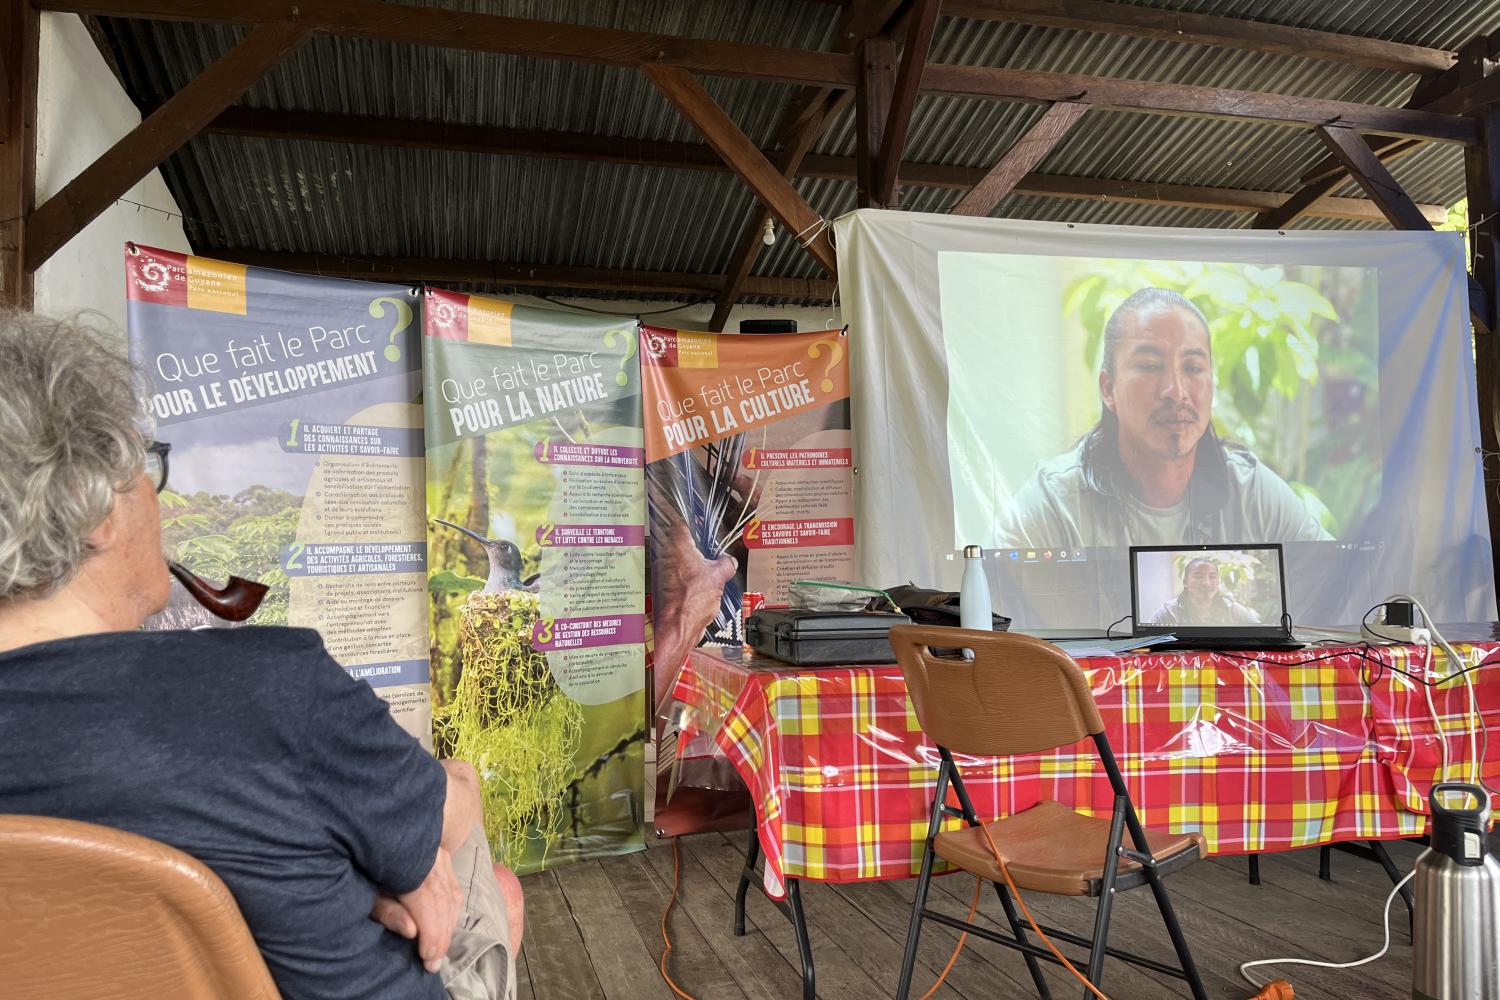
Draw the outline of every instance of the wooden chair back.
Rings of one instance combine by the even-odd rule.
[[[1069,655],[1053,644],[1025,635],[905,624],[891,629],[890,640],[904,675],[914,712],[925,733],[939,746],[960,754],[1003,756],[1035,752],[1073,744],[1087,736],[1103,733],[1103,724],[1085,675]],[[939,657],[933,649],[971,649],[973,659]]]
[[[233,898],[221,880],[201,862],[167,845],[120,830],[70,820],[24,815],[0,815],[0,993],[10,1000],[68,997],[72,1000],[224,1000],[279,1000],[279,993]]]

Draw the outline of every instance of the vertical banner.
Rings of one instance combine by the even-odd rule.
[[[353,676],[367,680],[388,703],[397,722],[427,743],[431,740],[425,619],[425,535],[420,502],[423,457],[416,295],[407,287],[302,276],[132,245],[125,252],[130,352],[152,382],[149,403],[158,439],[170,443],[169,482],[161,497],[164,544],[175,558],[211,581],[237,574],[269,584],[270,594],[250,623],[316,628],[330,652]],[[171,604],[147,625],[169,629],[219,624],[178,587]]]
[[[644,463],[635,320],[537,309],[489,298],[428,289],[424,309],[424,356],[433,732],[438,754],[472,761],[482,777],[486,827],[496,856],[521,873],[644,848]]]
[[[846,340],[839,331],[778,335],[723,335],[642,327],[640,348],[646,431],[647,483],[650,502],[654,696],[658,735],[657,828],[674,833],[706,828],[710,814],[728,824],[736,822],[715,790],[736,788],[739,782],[712,772],[711,748],[703,737],[676,747],[680,729],[670,692],[689,650],[701,644],[741,646],[744,615],[760,603],[785,604],[794,581],[849,579],[854,563],[853,495]]]

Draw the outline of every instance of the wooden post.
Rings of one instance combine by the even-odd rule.
[[[860,74],[856,89],[857,177],[857,203],[859,207],[888,207],[886,203],[878,200],[877,161],[881,147],[895,81],[895,42],[888,36],[876,36],[863,40],[857,51]]]
[[[0,59],[4,59],[0,77],[4,122],[3,147],[0,151],[0,305],[25,309],[32,308],[33,272],[25,265],[27,221],[33,207],[35,190],[36,115],[38,72],[39,16],[28,0],[11,0],[0,13]]]
[[[1475,344],[1477,396],[1485,494],[1497,580],[1500,580],[1500,550],[1494,543],[1500,536],[1500,464],[1497,425],[1500,421],[1500,345],[1496,311],[1497,292],[1500,288],[1500,241],[1495,213],[1500,210],[1500,110],[1493,105],[1480,109],[1476,116],[1479,126],[1479,143],[1465,149],[1465,172],[1472,247],[1471,275],[1483,292],[1485,314],[1476,318]],[[1486,78],[1488,42],[1480,37],[1462,48],[1458,67],[1461,84],[1473,83]]]
[[[907,135],[940,6],[939,0],[914,0],[906,29],[901,61],[895,75],[886,122],[882,130],[874,170],[876,185],[874,201],[881,204],[896,204],[900,202],[896,192],[901,155]]]

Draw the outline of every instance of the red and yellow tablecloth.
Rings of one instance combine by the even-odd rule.
[[[1350,647],[1265,654],[1166,653],[1081,660],[1138,811],[1146,825],[1203,833],[1211,854],[1279,851],[1343,840],[1384,839],[1418,835],[1425,829],[1425,795],[1439,775],[1443,751],[1434,715],[1447,739],[1449,781],[1467,777],[1467,761],[1483,755],[1490,784],[1500,771],[1500,732],[1486,753],[1481,734],[1470,749],[1470,690],[1459,680],[1433,690],[1430,712],[1424,688],[1390,668],[1427,676],[1428,653],[1417,647]],[[899,665],[803,668],[730,650],[703,649],[694,652],[680,674],[673,695],[687,707],[690,724],[709,734],[745,782],[755,803],[760,839],[768,858],[767,888],[778,896],[783,876],[842,882],[915,876],[938,759],[910,708]],[[1107,813],[1113,804],[1109,786],[1089,743],[1046,753],[1006,758],[958,758],[978,813],[1001,817],[1050,797],[1086,812]],[[1469,673],[1486,726],[1500,725],[1500,654],[1495,663]],[[1496,653],[1500,646],[1462,644],[1455,648],[1472,665]],[[1449,669],[1440,650],[1430,665],[1440,676]]]

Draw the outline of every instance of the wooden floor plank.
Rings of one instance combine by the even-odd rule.
[[[1380,905],[1391,886],[1382,869],[1371,861],[1335,854],[1333,883],[1316,879],[1317,851],[1262,856],[1263,886],[1248,885],[1244,858],[1221,858],[1191,866],[1167,880],[1177,911],[1212,1000],[1242,1000],[1254,991],[1237,976],[1237,965],[1248,959],[1290,955],[1333,960],[1360,958],[1380,946]],[[517,962],[519,1000],[671,1000],[656,966],[662,950],[658,923],[674,879],[670,839],[646,851],[523,878],[527,904],[526,944]],[[733,895],[743,857],[740,835],[701,834],[684,837],[679,898],[672,920],[674,977],[698,1000],[779,1000],[801,996],[800,960],[790,922],[755,890],[750,893],[748,934],[732,936]],[[915,882],[899,880],[849,885],[802,884],[823,1000],[856,1000],[893,995]],[[1402,905],[1396,904],[1392,953],[1356,971],[1285,966],[1259,971],[1294,981],[1299,1000],[1400,997],[1409,993],[1410,951]],[[1020,955],[970,937],[938,996],[958,1000],[1035,995]],[[1148,889],[1118,896],[1110,943],[1172,962],[1172,952]],[[1187,995],[1177,981],[1109,960],[1103,985],[1112,1000],[1150,1000]],[[950,956],[958,934],[930,921],[924,927],[913,996],[927,991]],[[1087,935],[1091,926],[1094,901],[1027,894],[1037,919]],[[935,879],[929,906],[958,917],[966,915],[974,883],[962,875]],[[1050,964],[1043,967],[1055,997],[1076,997],[1082,991],[1067,973]],[[993,892],[986,887],[978,920],[1000,930],[1003,918]],[[1387,846],[1399,868],[1408,871],[1423,848],[1397,842]]]
[[[681,990],[699,998],[723,998],[727,1000],[745,1000],[743,992],[703,936],[679,900],[679,905],[674,905],[668,927],[673,947],[668,957],[668,971]],[[603,867],[658,969],[665,949],[661,932],[661,920],[671,896],[670,877],[664,884],[658,877],[644,852]],[[653,850],[671,855],[671,846],[662,846]]]
[[[1248,885],[1241,874],[1213,864],[1197,864],[1177,873],[1167,882],[1175,900],[1184,900],[1177,910],[1190,941],[1211,941],[1213,950],[1232,957],[1235,962],[1274,957],[1299,957],[1338,962],[1365,957],[1380,945],[1367,924],[1351,920],[1337,909],[1284,892]],[[1294,979],[1301,994],[1304,987],[1321,989],[1339,997],[1364,988],[1369,996],[1399,996],[1410,989],[1410,947],[1403,943],[1383,960],[1354,970],[1331,970],[1300,966],[1288,966],[1266,971]]]
[[[966,998],[1024,995],[1036,989],[1019,953],[970,937],[945,981]],[[869,882],[834,887],[881,927],[896,951],[903,954],[916,882],[905,880],[897,882]],[[943,925],[927,921],[919,938],[919,961],[913,983],[914,996],[924,994],[951,959],[959,934]],[[968,902],[972,900],[972,879],[956,876],[935,881],[951,883],[947,888],[963,889],[966,901],[950,896],[935,884],[929,895],[928,908],[963,920],[968,918]],[[1062,979],[1048,974],[1055,986],[1066,986]]]
[[[801,976],[756,926],[750,924],[744,937],[733,936],[733,899],[691,853],[683,850],[678,906],[687,914],[748,1000],[780,1000],[801,995]],[[669,880],[674,876],[670,850],[652,850],[646,858],[660,879]]]
[[[1136,951],[1169,964],[1175,964],[1175,958],[1154,906],[1148,915],[1133,904],[1132,893],[1117,896],[1109,944]],[[1154,1000],[1161,997],[1188,996],[1186,986],[1176,979],[1110,960],[1105,969],[1106,991],[1113,1000]],[[1040,893],[1028,893],[1024,899],[1039,922],[1085,936],[1091,934],[1097,901],[1080,897],[1058,897]],[[996,895],[988,886],[981,903],[981,910],[992,928],[1008,932],[1008,927]],[[1217,978],[1211,973],[1203,978],[1210,997],[1231,997],[1237,1000],[1244,994],[1242,986]],[[1061,985],[1063,996],[1083,989],[1066,969],[1048,963],[1045,967]],[[972,890],[964,891],[962,882],[949,879],[946,887],[954,900],[966,904],[972,897]],[[1085,950],[1081,947],[1057,943],[1061,951],[1071,959],[1079,957]]]
[[[814,958],[818,996],[824,1000],[865,1000],[886,994],[829,935],[828,928],[817,922],[809,922],[809,932]],[[684,836],[682,845],[696,857],[724,890],[732,895],[745,859],[742,849],[718,834]],[[752,889],[747,898],[749,918],[776,947],[796,971],[800,983],[801,965],[794,932],[789,921],[759,892]],[[832,890],[816,883],[805,883],[808,893]],[[800,996],[800,991],[788,996]]]
[[[580,932],[595,974],[607,1000],[673,1000],[674,995],[663,980],[626,906],[598,861],[570,865],[556,871],[558,881]]]
[[[523,945],[522,949],[516,957],[516,965],[517,983],[516,1000],[535,1000],[535,995],[531,983]]]
[[[548,1000],[606,1000],[590,962],[579,960],[586,952],[581,934],[554,872],[545,871],[521,878],[526,910],[524,944],[529,975],[535,996]]]
[[[1315,851],[1263,855],[1261,859],[1262,888],[1282,892],[1338,909],[1354,922],[1372,925],[1378,929],[1382,924],[1382,906],[1394,885],[1377,864],[1345,855],[1334,861],[1332,882],[1317,878],[1317,855]],[[1399,898],[1393,901],[1390,912],[1393,931],[1400,939],[1409,940],[1407,908]],[[1296,856],[1305,853],[1311,856],[1302,859]],[[1254,886],[1249,897],[1254,898]],[[1240,871],[1236,865],[1231,871]]]

